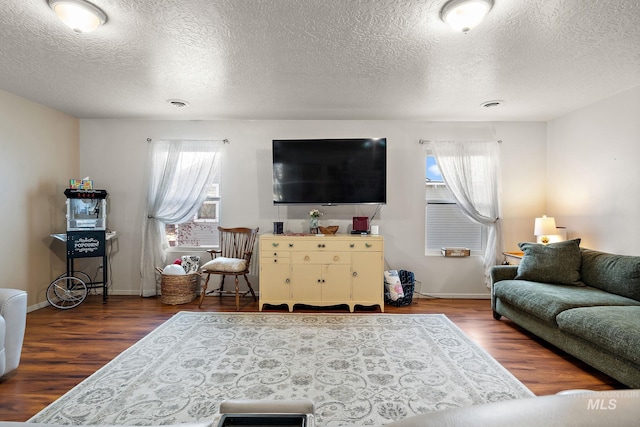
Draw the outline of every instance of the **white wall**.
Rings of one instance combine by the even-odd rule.
[[[488,293],[483,281],[480,258],[452,259],[424,256],[424,156],[419,140],[433,138],[435,129],[443,124],[411,121],[144,121],[122,120],[80,120],[80,176],[90,175],[97,187],[110,192],[108,226],[119,233],[112,257],[113,284],[112,293],[138,295],[141,242],[141,226],[145,201],[144,181],[148,138],[228,139],[231,143],[224,147],[222,226],[259,226],[262,232],[271,232],[273,220],[284,220],[286,229],[299,232],[307,225],[309,207],[274,207],[271,201],[271,140],[277,138],[386,137],[388,141],[388,201],[374,221],[385,238],[385,258],[392,268],[413,270],[422,285],[422,292],[443,296],[472,297],[486,297]],[[544,180],[539,178],[544,175],[546,124],[537,123],[493,123],[481,124],[494,127],[496,137],[502,140],[505,249],[516,249],[517,241],[532,240],[533,216],[544,211]],[[354,215],[371,216],[375,206],[339,206],[335,207],[318,207],[325,213],[320,224],[336,224],[345,232]]]
[[[62,232],[66,229],[64,189],[68,187],[69,179],[78,177],[79,161],[79,123],[77,119],[0,90],[0,196],[3,205],[0,211],[0,223],[3,227],[0,256],[5,270],[0,275],[0,288],[15,288],[27,291],[29,309],[37,308],[38,303],[46,301],[45,291],[50,282],[65,270],[65,246],[63,242],[55,241],[50,237],[51,233]]]
[[[392,267],[412,269],[422,284],[423,292],[444,296],[486,296],[479,258],[449,259],[423,256],[423,159],[419,140],[433,138],[435,128],[465,124],[404,121],[175,121],[79,120],[0,90],[0,196],[3,206],[0,216],[4,229],[0,256],[7,266],[21,265],[27,260],[39,268],[26,268],[18,274],[0,274],[0,286],[27,289],[31,308],[43,302],[48,283],[64,270],[64,249],[48,235],[65,229],[64,191],[70,178],[90,175],[98,186],[110,191],[109,226],[120,233],[114,244],[112,293],[138,295],[142,219],[145,196],[143,187],[148,144],[145,138],[229,138],[225,156],[223,225],[255,225],[270,232],[273,220],[282,219],[292,231],[301,231],[306,222],[308,208],[274,207],[271,203],[270,141],[274,138],[289,138],[384,136],[389,139],[389,199],[376,220],[386,240],[386,258]],[[481,124],[494,126],[496,138],[502,140],[504,244],[506,250],[516,250],[518,242],[532,239],[533,218],[545,213],[556,217],[558,224],[566,226],[570,237],[582,237],[583,246],[613,252],[639,255],[640,173],[637,166],[640,150],[640,88],[635,88],[547,123],[531,122]],[[373,206],[324,208],[323,223],[339,224],[344,231],[353,215],[371,215]]]
[[[556,217],[557,224],[567,225],[569,237],[582,237],[582,246],[604,251],[640,256],[640,169],[638,165],[640,158],[640,86],[556,119],[548,123],[547,184],[548,214]]]

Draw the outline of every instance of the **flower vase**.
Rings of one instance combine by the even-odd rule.
[[[309,229],[310,227],[310,234],[318,234],[318,218],[316,217],[311,217],[310,220]]]

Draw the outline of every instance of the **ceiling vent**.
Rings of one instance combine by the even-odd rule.
[[[166,101],[173,106],[179,108],[183,108],[188,106],[189,105],[187,101],[176,99],[170,99]]]
[[[490,100],[492,101],[487,101],[481,104],[482,107],[487,108],[492,108],[497,107],[502,105],[506,101],[500,100]]]

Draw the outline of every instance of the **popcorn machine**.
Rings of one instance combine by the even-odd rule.
[[[107,190],[102,190],[70,188],[65,190],[66,202],[66,219],[67,229],[66,233],[52,234],[54,238],[66,242],[66,271],[49,285],[47,292],[47,298],[52,305],[61,309],[73,308],[83,302],[87,295],[89,289],[102,288],[103,302],[108,299],[108,257],[106,247],[107,240],[115,236],[115,232],[107,232],[106,222],[107,218]],[[90,257],[102,257],[102,281],[94,281],[85,272],[74,270],[74,259]]]
[[[73,258],[106,257],[106,203],[107,191],[101,190],[65,189],[67,212],[66,216],[67,228],[66,238],[67,246],[67,262],[68,272],[73,270]],[[103,259],[103,273],[106,274],[106,259]]]
[[[106,190],[93,190],[67,189],[64,193],[67,198],[66,204],[67,208],[66,221],[67,219],[67,231],[79,231],[106,230],[106,200],[107,194]]]

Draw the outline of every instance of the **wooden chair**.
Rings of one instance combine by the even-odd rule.
[[[226,293],[235,293],[236,299],[236,309],[239,311],[240,302],[239,281],[239,276],[243,276],[249,288],[242,296],[246,295],[250,292],[256,302],[257,300],[255,293],[247,277],[250,267],[250,263],[254,246],[259,228],[254,229],[241,227],[237,228],[228,228],[218,227],[220,235],[220,250],[208,250],[212,259],[201,267],[202,270],[207,276],[203,289],[200,296],[199,307],[200,308],[205,297],[209,280],[212,274],[222,275],[220,287],[208,293],[219,292],[220,296]],[[231,276],[235,276],[235,291],[224,291],[224,280],[227,275]]]

